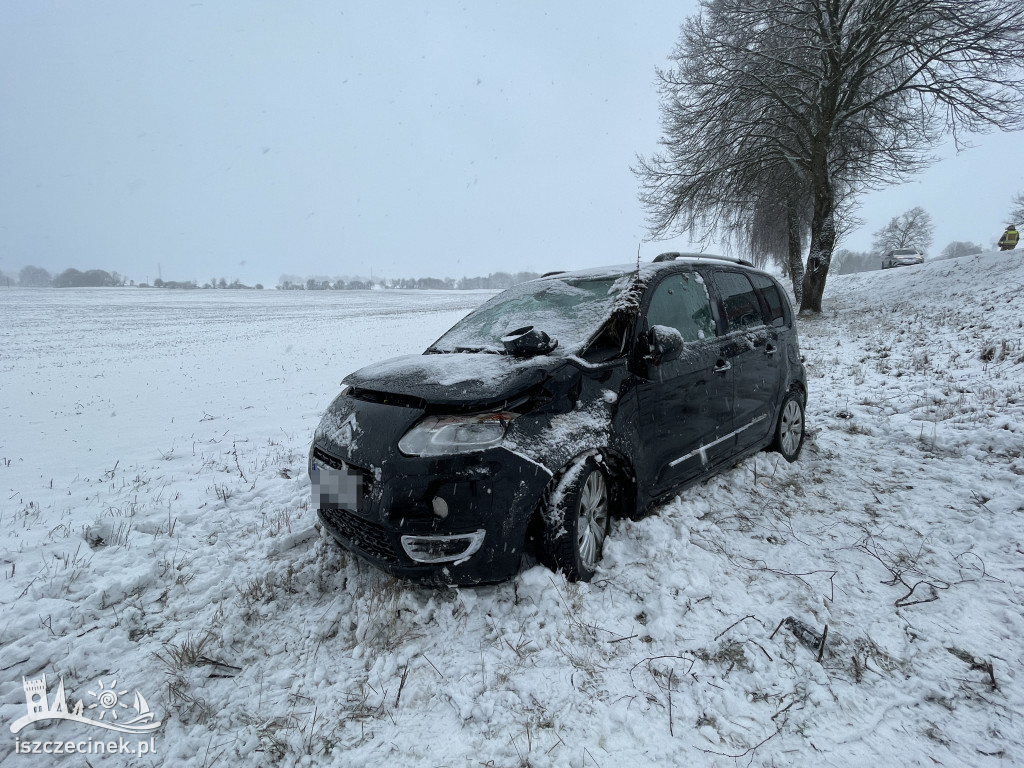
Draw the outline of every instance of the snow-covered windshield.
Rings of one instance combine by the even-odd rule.
[[[520,284],[501,293],[461,320],[429,348],[428,352],[484,351],[503,352],[502,337],[519,328],[530,326],[545,332],[560,343],[554,354],[568,354],[576,352],[588,341],[610,315],[616,299],[629,284],[621,275],[599,277],[551,278]]]

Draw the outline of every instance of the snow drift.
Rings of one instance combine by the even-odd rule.
[[[1023,760],[1024,578],[1024,264],[1011,251],[831,279],[822,316],[801,319],[799,327],[809,372],[808,437],[801,460],[792,466],[767,452],[688,492],[643,521],[617,521],[595,582],[575,585],[535,564],[501,587],[436,591],[400,583],[354,560],[314,527],[305,468],[310,434],[345,374],[388,356],[418,353],[487,294],[443,293],[312,295],[17,290],[0,293],[0,502],[3,623],[0,627],[0,715],[7,724],[26,714],[22,678],[64,679],[70,708],[99,680],[120,679],[143,692],[162,727],[155,737],[156,755],[109,757],[118,764],[235,765],[737,765],[1009,765]],[[25,728],[20,739],[83,739],[89,726],[59,721]],[[49,765],[52,758],[17,754],[12,735],[3,765]]]

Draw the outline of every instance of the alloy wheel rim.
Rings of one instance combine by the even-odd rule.
[[[601,471],[593,470],[587,478],[581,493],[577,526],[578,536],[578,548],[581,564],[586,570],[592,570],[596,565],[606,533],[609,513],[607,487]]]
[[[781,444],[786,455],[793,455],[799,446],[802,435],[803,420],[801,410],[796,400],[791,398],[787,403],[783,411],[781,422]]]

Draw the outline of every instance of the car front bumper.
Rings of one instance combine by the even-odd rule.
[[[437,458],[404,457],[379,471],[344,465],[364,478],[357,503],[323,503],[314,497],[320,523],[342,546],[388,573],[424,584],[481,584],[505,581],[518,571],[527,537],[527,527],[552,475],[545,468],[508,450],[499,448],[477,453]],[[342,461],[318,446],[314,451],[314,460],[342,466]]]

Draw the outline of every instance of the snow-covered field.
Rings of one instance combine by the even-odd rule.
[[[51,697],[63,677],[70,709],[80,699],[95,720],[100,689],[143,693],[162,725],[154,737],[156,755],[87,755],[89,765],[588,766],[706,765],[973,766],[1024,764],[1024,254],[986,254],[903,269],[831,278],[823,316],[800,320],[801,339],[810,375],[809,438],[798,464],[765,453],[678,498],[644,521],[615,523],[601,570],[592,585],[575,585],[537,565],[504,586],[438,591],[406,585],[355,561],[314,528],[304,468],[311,433],[344,374],[377,359],[419,351],[487,293],[328,293],[9,290],[0,295],[0,720],[9,725],[27,712],[22,680],[46,675]],[[61,757],[14,753],[22,741],[104,739],[112,732],[78,723],[47,719],[0,738],[0,766],[54,765]],[[821,660],[817,640],[828,626]]]

